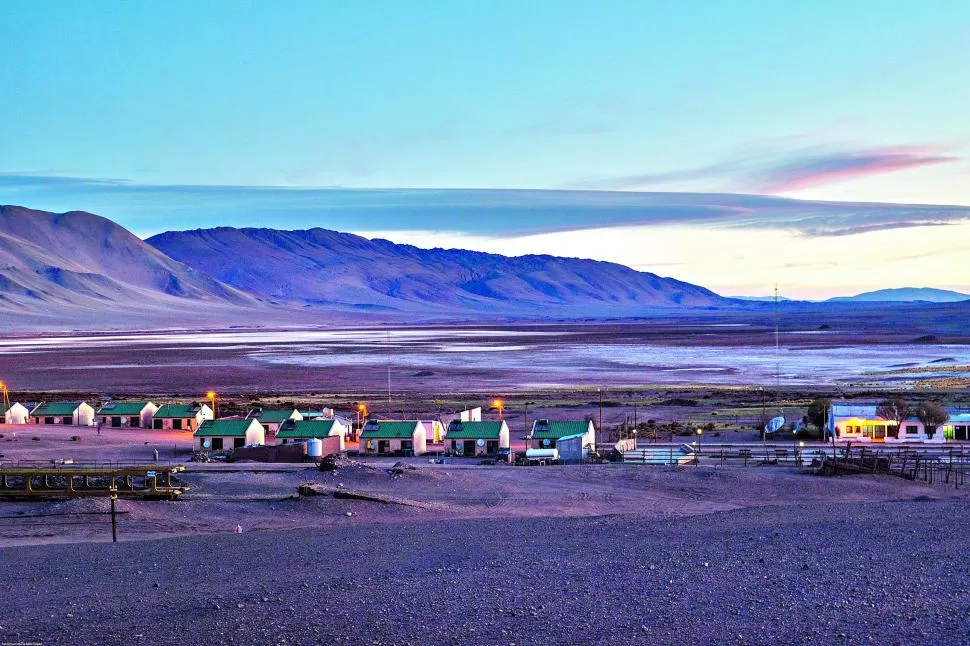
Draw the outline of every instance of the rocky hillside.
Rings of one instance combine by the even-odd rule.
[[[317,228],[309,230],[240,229],[220,228],[164,233],[148,239],[148,243],[171,257],[232,286],[265,299],[341,309],[492,314],[540,318],[562,316],[628,316],[659,308],[723,306],[731,302],[704,288],[684,282],[634,270],[618,264],[545,255],[512,257],[462,250],[426,249]]]

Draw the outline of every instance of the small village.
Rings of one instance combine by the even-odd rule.
[[[85,434],[105,429],[174,432],[192,443],[194,460],[277,462],[317,461],[328,456],[473,458],[522,465],[541,465],[612,461],[681,464],[712,454],[715,447],[773,446],[775,455],[804,462],[840,446],[872,447],[959,446],[970,439],[970,410],[928,402],[912,407],[898,397],[881,402],[816,400],[808,405],[807,416],[796,410],[793,421],[782,415],[766,420],[765,414],[744,434],[745,424],[717,420],[716,410],[708,421],[670,422],[668,437],[654,420],[638,423],[629,419],[608,429],[603,423],[602,401],[598,417],[554,419],[539,417],[528,420],[528,401],[525,415],[513,431],[505,419],[506,400],[495,397],[485,405],[438,413],[434,418],[410,419],[373,415],[365,402],[355,402],[352,409],[340,410],[330,407],[286,406],[240,409],[237,403],[229,415],[219,415],[220,397],[209,390],[201,401],[159,404],[148,400],[108,400],[94,404],[84,401],[12,402],[5,384],[1,382],[3,423],[7,429],[79,426],[77,440],[82,441]],[[675,447],[667,460],[645,457],[652,450]],[[792,451],[783,448],[790,438]]]

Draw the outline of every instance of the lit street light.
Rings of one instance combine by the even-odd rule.
[[[501,421],[503,418],[503,414],[505,403],[502,399],[497,398],[493,400],[492,405],[493,408],[497,408],[499,412],[499,417]]]
[[[206,398],[210,401],[213,414],[213,420],[218,418],[216,399],[217,401],[217,393],[211,390],[206,393]]]

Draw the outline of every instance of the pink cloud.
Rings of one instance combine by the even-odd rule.
[[[783,193],[880,174],[959,161],[958,157],[944,154],[940,151],[928,148],[898,147],[846,152],[827,152],[803,154],[763,170],[756,179],[760,193]]]

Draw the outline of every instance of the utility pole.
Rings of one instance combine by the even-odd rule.
[[[117,530],[116,511],[117,489],[112,482],[112,485],[110,499],[110,507],[112,531],[112,542],[117,542]]]
[[[599,398],[598,433],[602,434],[603,432],[602,411],[603,403],[602,388],[598,388]]]

